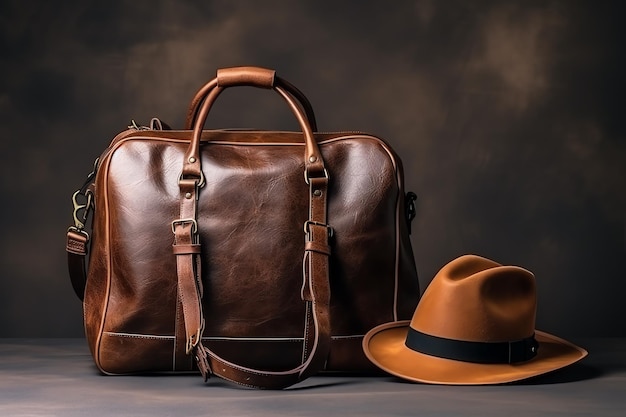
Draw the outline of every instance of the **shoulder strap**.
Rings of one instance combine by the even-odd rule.
[[[84,298],[84,293],[86,282],[86,257],[89,240],[89,236],[86,232],[71,228],[67,230],[66,248],[68,259],[68,269],[72,286],[78,298],[82,301]]]
[[[331,336],[329,307],[330,301],[329,268],[328,258],[330,254],[329,236],[331,228],[326,224],[328,176],[308,178],[310,194],[309,220],[305,224],[305,248],[303,272],[302,300],[306,303],[308,320],[306,326],[303,347],[303,362],[289,371],[276,372],[247,368],[225,360],[204,346],[201,339],[204,328],[201,275],[197,258],[201,252],[198,236],[197,207],[198,179],[180,180],[181,201],[180,218],[172,223],[172,228],[175,236],[173,250],[177,258],[178,290],[183,309],[187,354],[194,354],[198,367],[206,381],[211,374],[247,387],[267,389],[282,389],[301,381],[323,369],[330,349]]]
[[[68,268],[72,286],[78,298],[82,301],[84,298],[84,292],[87,280],[86,269],[86,257],[88,250],[90,236],[85,230],[85,226],[89,213],[93,206],[93,201],[94,185],[93,181],[98,169],[99,158],[96,158],[93,165],[93,169],[87,176],[82,186],[72,195],[73,213],[73,225],[68,228],[66,242],[66,251],[68,255]]]

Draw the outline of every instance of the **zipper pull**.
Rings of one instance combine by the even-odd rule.
[[[127,129],[142,130],[160,130],[158,131],[167,130],[171,130],[170,126],[164,122],[163,122],[158,118],[155,117],[150,120],[149,126],[141,126],[137,125],[136,121],[133,119]]]
[[[129,128],[127,129],[142,130],[151,130],[150,127],[146,126],[139,126],[133,118],[131,121],[131,124],[127,126]]]
[[[155,117],[153,117],[150,122],[150,128],[153,130],[171,130],[171,129],[166,123],[162,122],[159,118]]]

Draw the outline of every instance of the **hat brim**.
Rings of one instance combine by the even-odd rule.
[[[537,355],[529,361],[511,364],[484,364],[465,362],[431,356],[414,351],[406,347],[405,343],[410,321],[401,321],[379,325],[366,334],[363,341],[365,355],[378,367],[391,374],[407,380],[433,384],[460,385],[477,385],[500,384],[522,380],[550,372],[577,362],[587,355],[587,351],[569,342],[544,332],[536,331],[535,337],[539,345]]]

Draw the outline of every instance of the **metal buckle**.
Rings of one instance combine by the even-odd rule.
[[[184,219],[179,219],[172,221],[171,226],[172,229],[172,233],[175,233],[175,226],[179,224],[191,223],[192,225],[192,233],[197,233],[198,229],[198,225],[196,220],[192,218],[186,218]]]
[[[314,225],[323,227],[327,228],[328,232],[328,237],[331,238],[334,236],[334,229],[330,226],[327,224],[322,223],[309,220],[307,220],[304,224],[304,233],[308,236],[310,233],[309,227],[310,225]]]
[[[69,232],[73,232],[81,234],[85,237],[88,242],[90,240],[90,236],[84,229],[80,229],[74,226],[70,226],[67,230]]]
[[[192,336],[187,338],[186,343],[186,353],[191,354],[194,348],[196,348],[200,343],[202,339],[202,335],[204,331],[205,323],[204,318],[202,318],[200,326]]]

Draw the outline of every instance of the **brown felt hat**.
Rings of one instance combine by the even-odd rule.
[[[498,384],[516,381],[543,374],[569,365],[585,357],[588,351],[555,336],[535,330],[536,298],[535,277],[530,271],[516,266],[504,266],[488,259],[473,255],[464,255],[450,262],[437,273],[422,297],[411,321],[392,322],[378,326],[367,333],[363,341],[363,348],[368,358],[381,369],[404,379],[425,383],[462,385]]]

